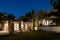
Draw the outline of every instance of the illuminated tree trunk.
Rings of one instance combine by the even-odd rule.
[[[34,18],[35,14],[34,10],[32,10],[32,30],[34,30],[35,24],[35,16]]]
[[[32,18],[32,30],[34,30],[35,24],[34,15]]]
[[[39,26],[38,19],[38,15],[36,18],[36,29],[37,31]]]

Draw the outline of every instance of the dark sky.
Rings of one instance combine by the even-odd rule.
[[[50,3],[50,0],[0,0],[0,12],[3,12],[12,13],[17,17],[22,16],[20,15],[25,15],[25,13],[31,11],[33,9],[36,11],[42,10],[46,10],[47,11],[52,7]]]

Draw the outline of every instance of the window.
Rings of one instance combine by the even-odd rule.
[[[15,32],[17,30],[19,30],[19,24],[18,23],[14,23],[14,28]]]

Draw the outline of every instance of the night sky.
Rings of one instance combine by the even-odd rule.
[[[27,14],[25,13],[28,12],[32,10],[33,8],[36,12],[40,10],[44,10],[48,11],[51,7],[52,9],[51,3],[50,5],[50,0],[0,0],[0,12],[3,12],[12,13],[17,17]]]

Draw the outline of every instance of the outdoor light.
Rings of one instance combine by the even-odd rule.
[[[21,24],[21,29],[23,32],[23,28],[24,26],[25,25]]]
[[[23,24],[20,25],[23,27]]]
[[[23,21],[21,21],[21,27],[23,27]]]
[[[25,29],[24,31],[24,24],[22,20],[21,23],[21,29],[24,33]]]
[[[36,26],[35,28],[36,32],[38,30]]]

